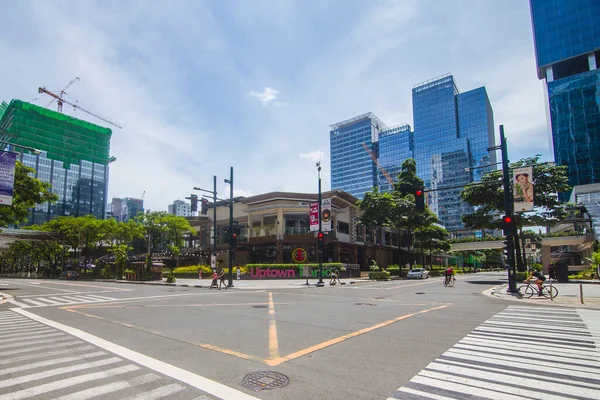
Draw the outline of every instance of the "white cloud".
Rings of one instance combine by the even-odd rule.
[[[302,153],[300,154],[300,158],[307,159],[315,162],[322,161],[325,157],[325,153],[319,150],[315,150],[308,153]]]
[[[275,89],[273,89],[269,87],[265,87],[263,91],[262,92],[258,92],[253,90],[250,91],[250,95],[259,99],[263,106],[265,106],[270,102],[278,98],[278,95],[279,91]]]

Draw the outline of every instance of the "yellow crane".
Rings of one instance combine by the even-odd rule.
[[[393,187],[394,183],[393,179],[392,178],[388,172],[381,166],[375,155],[363,141],[362,146],[365,149],[372,159],[384,176],[391,186]]]

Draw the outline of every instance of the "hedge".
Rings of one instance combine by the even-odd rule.
[[[389,279],[390,275],[390,273],[386,271],[370,271],[369,274],[369,279],[381,280],[385,280]]]

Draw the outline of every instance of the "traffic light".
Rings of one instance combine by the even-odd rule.
[[[422,189],[417,189],[415,192],[415,201],[416,211],[420,212],[424,212],[425,211],[425,207],[424,190]]]
[[[503,232],[505,236],[511,235],[516,233],[516,223],[513,217],[506,215],[502,217],[502,226]]]
[[[233,247],[237,246],[237,242],[239,237],[240,231],[240,227],[236,225],[234,225],[231,234],[230,239],[230,243],[231,247]]]
[[[202,215],[206,215],[208,212],[208,200],[206,199],[202,199],[201,206],[201,213]]]
[[[197,204],[198,206],[198,196],[194,194],[191,194],[190,201],[191,199],[191,210],[192,212],[196,212],[198,209]]]
[[[322,232],[318,232],[317,236],[319,244],[320,243],[322,243],[324,239],[324,233]]]

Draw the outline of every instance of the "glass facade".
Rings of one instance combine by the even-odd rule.
[[[414,137],[409,125],[403,124],[389,129],[381,133],[379,140],[379,163],[388,173],[395,183],[401,170],[401,166],[404,161],[409,158],[414,158]],[[381,192],[386,192],[392,190],[391,186],[381,171],[378,171],[378,185]]]
[[[566,59],[592,52],[600,48],[600,0],[530,0],[537,65],[539,69]],[[540,75],[540,79],[545,76]]]
[[[600,68],[596,70],[562,79],[548,83],[548,89],[554,148],[555,160],[558,165],[567,165],[570,185],[575,186],[596,183],[600,182]]]
[[[35,169],[35,177],[52,185],[51,191],[59,196],[59,200],[53,204],[44,203],[35,207],[31,212],[28,224],[42,224],[57,216],[83,216],[91,214],[100,219],[104,218],[106,213],[106,184],[108,177],[108,167],[100,164],[92,163],[82,160],[79,165],[71,164],[69,169],[65,168],[62,161],[47,159],[47,154],[44,150],[39,156],[21,153],[19,159],[24,165]]]
[[[364,143],[373,153],[377,157],[379,153],[377,144],[380,132],[388,129],[373,113],[367,113],[331,126],[330,135],[331,190],[342,190],[359,199],[363,197],[365,192],[371,191],[378,181],[378,170],[372,158],[362,145]]]
[[[58,195],[59,199],[55,204],[41,204],[32,209],[28,224],[41,224],[57,216],[83,216],[91,214],[98,218],[105,218],[106,214],[110,138],[113,131],[109,129],[22,101],[12,100],[9,104],[3,103],[0,109],[0,126],[4,131],[1,139],[14,144],[13,151],[20,151],[19,145],[38,149],[43,152],[37,156],[21,151],[20,160],[24,165],[34,168],[36,177],[42,181],[50,183],[52,192]]]
[[[547,84],[550,119],[555,162],[568,167],[569,185],[574,186],[596,183],[600,183],[599,139],[600,135],[600,88],[599,83],[600,67],[600,0],[530,0],[534,39],[539,79],[545,79]],[[560,194],[561,199],[567,201],[570,193]]]
[[[463,230],[462,215],[473,212],[472,208],[462,201],[460,194],[464,185],[480,180],[481,174],[496,168],[495,166],[479,169],[473,168],[496,163],[495,153],[490,153],[487,149],[495,144],[493,113],[485,88],[482,87],[460,94],[451,74],[418,85],[413,88],[414,138],[414,150],[418,176],[424,180],[429,208],[437,215],[443,225],[450,231],[458,231]]]

